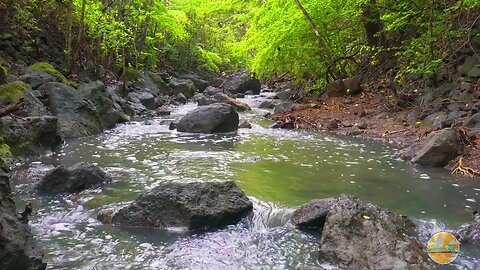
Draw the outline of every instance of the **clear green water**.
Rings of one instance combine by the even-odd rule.
[[[168,124],[193,108],[193,104],[177,108],[171,117],[133,122],[119,127],[104,134],[68,142],[60,151],[18,168],[14,183],[14,190],[19,208],[28,200],[33,200],[36,207],[35,216],[32,221],[32,229],[46,250],[46,259],[51,269],[291,269],[301,266],[319,266],[315,256],[319,236],[298,232],[287,221],[294,208],[312,199],[349,194],[409,216],[416,220],[423,235],[471,221],[470,214],[474,209],[480,209],[480,181],[467,178],[451,176],[446,170],[419,168],[391,157],[396,149],[385,144],[319,133],[268,129],[266,121],[259,116],[265,111],[257,109],[240,117],[249,119],[256,124],[252,130],[240,130],[237,134],[221,135],[191,135],[168,131]],[[183,231],[125,230],[100,224],[95,215],[102,209],[126,204],[163,181],[208,181],[234,180],[255,202],[255,213],[236,226],[199,235],[191,235]],[[115,182],[102,190],[89,191],[75,196],[37,194],[34,190],[35,181],[55,164],[73,165],[78,162],[97,163],[113,176]],[[474,249],[467,247],[454,268],[471,267],[480,254]],[[247,99],[254,108],[261,100]]]

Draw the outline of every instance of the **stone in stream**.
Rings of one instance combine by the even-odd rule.
[[[156,102],[155,98],[151,93],[147,92],[129,92],[128,95],[129,100],[135,103],[139,103],[149,110],[154,110],[156,107]]]
[[[412,162],[427,166],[441,167],[445,166],[452,160],[463,152],[463,148],[464,146],[458,132],[451,128],[447,128],[442,130],[433,132],[428,135],[424,142],[413,145],[401,151],[400,156],[402,158]]]
[[[390,212],[375,205],[363,202],[353,197],[344,195],[338,198],[314,200],[302,206],[293,213],[291,222],[300,228],[320,229],[322,235],[320,240],[319,253],[319,259],[321,263],[327,263],[343,269],[429,269],[433,267],[427,254],[419,243],[412,238],[416,236],[415,226],[411,220],[401,215]]]
[[[8,175],[2,171],[0,171],[0,269],[22,269],[41,270],[46,269],[46,263],[42,263],[43,253],[36,243],[28,225],[22,224],[17,215],[16,208],[11,196],[10,181]]]
[[[102,124],[97,114],[95,105],[90,101],[85,99],[82,93],[71,87],[61,83],[54,82],[52,83],[47,83],[42,86],[41,91],[47,94],[48,98],[48,107],[52,114],[58,117],[59,127],[66,139],[75,138],[102,133]]]
[[[239,116],[234,107],[227,104],[218,103],[206,106],[201,106],[185,115],[180,121],[177,126],[177,130],[180,132],[199,133],[222,133],[236,131],[238,128],[239,120]]]
[[[162,183],[151,191],[144,194],[137,198],[134,202],[114,213],[110,218],[108,213],[100,214],[103,220],[110,220],[115,225],[134,227],[152,227],[157,228],[180,227],[185,227],[191,230],[197,230],[219,228],[228,225],[235,224],[252,211],[253,207],[251,202],[240,188],[232,181],[226,182],[203,182],[181,183],[172,182],[168,183]]]
[[[86,189],[95,188],[107,183],[113,182],[110,176],[100,168],[92,164],[80,163],[70,168],[66,168],[65,166],[59,166],[49,171],[40,181],[37,188],[42,191],[57,191],[73,193],[79,192]]]
[[[181,93],[186,97],[188,98],[192,98],[197,90],[194,84],[191,80],[187,79],[182,79],[174,78],[169,82],[169,86],[173,91],[173,96],[176,96]]]
[[[225,83],[224,87],[226,91],[233,94],[242,93],[246,95],[250,94],[254,95],[259,95],[261,91],[261,84],[259,80],[251,76],[250,72],[246,71],[241,71],[228,77]],[[251,91],[250,93],[246,92]]]
[[[247,120],[243,119],[241,121],[240,119],[239,128],[244,129],[252,129],[252,126]]]
[[[475,246],[480,247],[480,214],[476,211],[474,211],[472,215],[473,215],[474,221],[473,223],[464,225],[460,227],[457,231],[458,239],[462,244],[470,244]]]
[[[193,74],[183,74],[179,76],[182,79],[186,79],[191,80],[200,93],[204,92],[205,90],[208,86],[208,82],[202,79],[197,75]]]

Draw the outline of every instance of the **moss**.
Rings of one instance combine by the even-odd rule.
[[[131,82],[137,81],[139,79],[140,71],[132,67],[127,67],[126,70],[126,79]]]
[[[65,84],[75,88],[79,86],[74,82],[66,78],[62,73],[57,70],[50,64],[46,62],[37,62],[30,66],[29,68],[34,71],[47,73],[59,79]]]
[[[1,166],[4,166],[7,162],[8,164],[8,160],[10,160],[12,156],[9,145],[8,145],[4,142],[4,138],[0,136],[0,162]]]
[[[3,84],[5,84],[8,76],[8,71],[0,62],[0,85]]]
[[[149,71],[148,74],[150,78],[151,78],[155,85],[160,88],[166,84],[162,78],[162,77],[157,74],[153,72]]]
[[[0,86],[0,105],[8,105],[16,103],[19,100],[24,96],[25,91],[31,89],[31,87],[27,84],[21,81],[16,81]]]

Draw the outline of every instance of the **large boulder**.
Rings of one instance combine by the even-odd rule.
[[[246,92],[251,91],[255,95],[259,95],[261,91],[261,84],[259,80],[251,76],[250,72],[244,71],[232,75],[228,77],[224,86],[225,90],[230,93],[235,94],[241,93],[245,94]]]
[[[146,107],[147,109],[152,110],[156,109],[156,102],[155,98],[151,93],[147,92],[130,92],[128,95],[130,101],[134,102],[135,103],[139,103]]]
[[[475,219],[473,223],[469,224],[462,225],[457,231],[458,239],[462,244],[468,244],[480,247],[480,215],[476,212],[474,212],[474,217]]]
[[[218,103],[206,106],[201,106],[185,115],[178,124],[177,130],[181,132],[200,133],[222,133],[236,131],[238,128],[239,120],[239,116],[234,107],[227,104]]]
[[[49,171],[40,181],[37,188],[42,191],[58,191],[72,193],[80,192],[86,189],[95,188],[107,183],[113,182],[110,176],[100,168],[92,164],[80,163],[70,168],[66,168],[65,166],[59,166]]]
[[[8,175],[2,171],[0,173],[0,269],[22,269],[41,270],[46,269],[46,263],[42,263],[43,253],[38,247],[28,226],[29,225],[22,224],[17,215],[15,204],[11,197],[10,181]]]
[[[28,90],[24,93],[23,98],[23,105],[21,109],[17,111],[16,110],[13,114],[20,117],[24,117],[41,116],[50,115],[50,113],[40,99],[37,97],[38,91],[32,91]]]
[[[153,227],[157,228],[180,227],[186,227],[191,230],[216,228],[228,225],[235,224],[251,211],[253,207],[252,204],[243,191],[233,182],[227,182],[162,183],[151,191],[142,195],[138,198],[130,205],[121,209],[112,216],[112,223],[116,225],[131,226]]]
[[[191,80],[187,79],[183,79],[173,78],[168,84],[170,88],[171,88],[173,92],[172,95],[176,96],[181,93],[187,97],[188,98],[192,98],[197,90],[194,84]]]
[[[84,98],[82,93],[73,88],[61,83],[47,83],[42,86],[41,91],[47,94],[49,102],[48,107],[53,115],[57,116],[61,131],[66,139],[81,137],[101,133],[102,131],[102,125],[97,113],[96,108],[92,102]]]
[[[458,132],[451,128],[447,128],[442,130],[433,132],[428,135],[424,142],[419,144],[415,144],[403,150],[400,156],[404,159],[409,160],[412,162],[427,166],[442,167],[447,165],[454,158],[463,153],[463,148],[464,146]]]
[[[95,107],[95,111],[97,114],[103,129],[109,129],[114,127],[118,123],[122,123],[126,122],[130,119],[124,112],[120,104],[114,101],[107,93],[105,85],[100,81],[95,81],[90,83],[86,84],[80,86],[78,90],[83,96],[87,100],[91,101]]]
[[[161,76],[153,72],[148,72],[147,74],[148,76],[143,75],[142,77],[143,77],[147,86],[151,85],[152,82],[160,92],[159,94],[167,95],[171,95],[172,94],[172,90]]]
[[[312,228],[321,230],[321,235],[319,251],[319,262],[331,264],[342,269],[429,269],[433,267],[427,254],[419,243],[412,238],[415,234],[415,226],[412,221],[404,216],[393,213],[372,204],[365,203],[355,198],[344,195],[338,198],[311,201],[294,212],[291,220],[293,224],[301,228]]]
[[[57,70],[50,64],[46,62],[38,62],[33,64],[27,68],[26,73],[42,73],[47,74],[54,77],[56,80],[71,87],[75,87],[75,89],[78,85],[74,82],[65,77],[61,72]]]
[[[63,80],[60,78],[56,77],[44,72],[40,72],[31,70],[27,70],[24,74],[19,77],[19,81],[20,80],[30,85],[33,89],[37,89],[43,85],[44,84],[50,82],[60,82]]]

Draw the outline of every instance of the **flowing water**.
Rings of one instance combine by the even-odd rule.
[[[419,168],[392,158],[396,148],[385,144],[358,139],[302,131],[276,130],[268,128],[271,123],[261,117],[266,111],[257,108],[262,99],[246,98],[245,101],[255,108],[252,112],[241,114],[241,118],[249,119],[254,125],[253,129],[225,135],[199,135],[183,134],[168,130],[168,124],[195,108],[192,103],[174,109],[172,116],[129,122],[103,134],[67,142],[61,150],[17,168],[17,176],[13,178],[14,192],[19,208],[29,200],[33,201],[36,208],[31,223],[32,230],[46,251],[46,259],[49,269],[294,269],[300,266],[319,266],[316,257],[319,235],[300,232],[287,222],[294,208],[312,199],[350,194],[413,218],[424,236],[446,228],[453,228],[471,221],[470,213],[475,209],[480,209],[480,181],[464,177],[453,177],[446,170]],[[177,230],[122,229],[99,223],[95,217],[100,210],[126,204],[163,181],[213,181],[234,180],[254,202],[254,213],[239,224],[217,231],[195,234]],[[35,192],[34,186],[39,177],[56,165],[72,165],[79,162],[97,163],[113,176],[115,182],[102,189],[88,191],[75,196],[57,195],[41,195]],[[462,247],[464,251],[451,269],[471,269],[476,260],[480,259],[480,252],[474,248]]]

